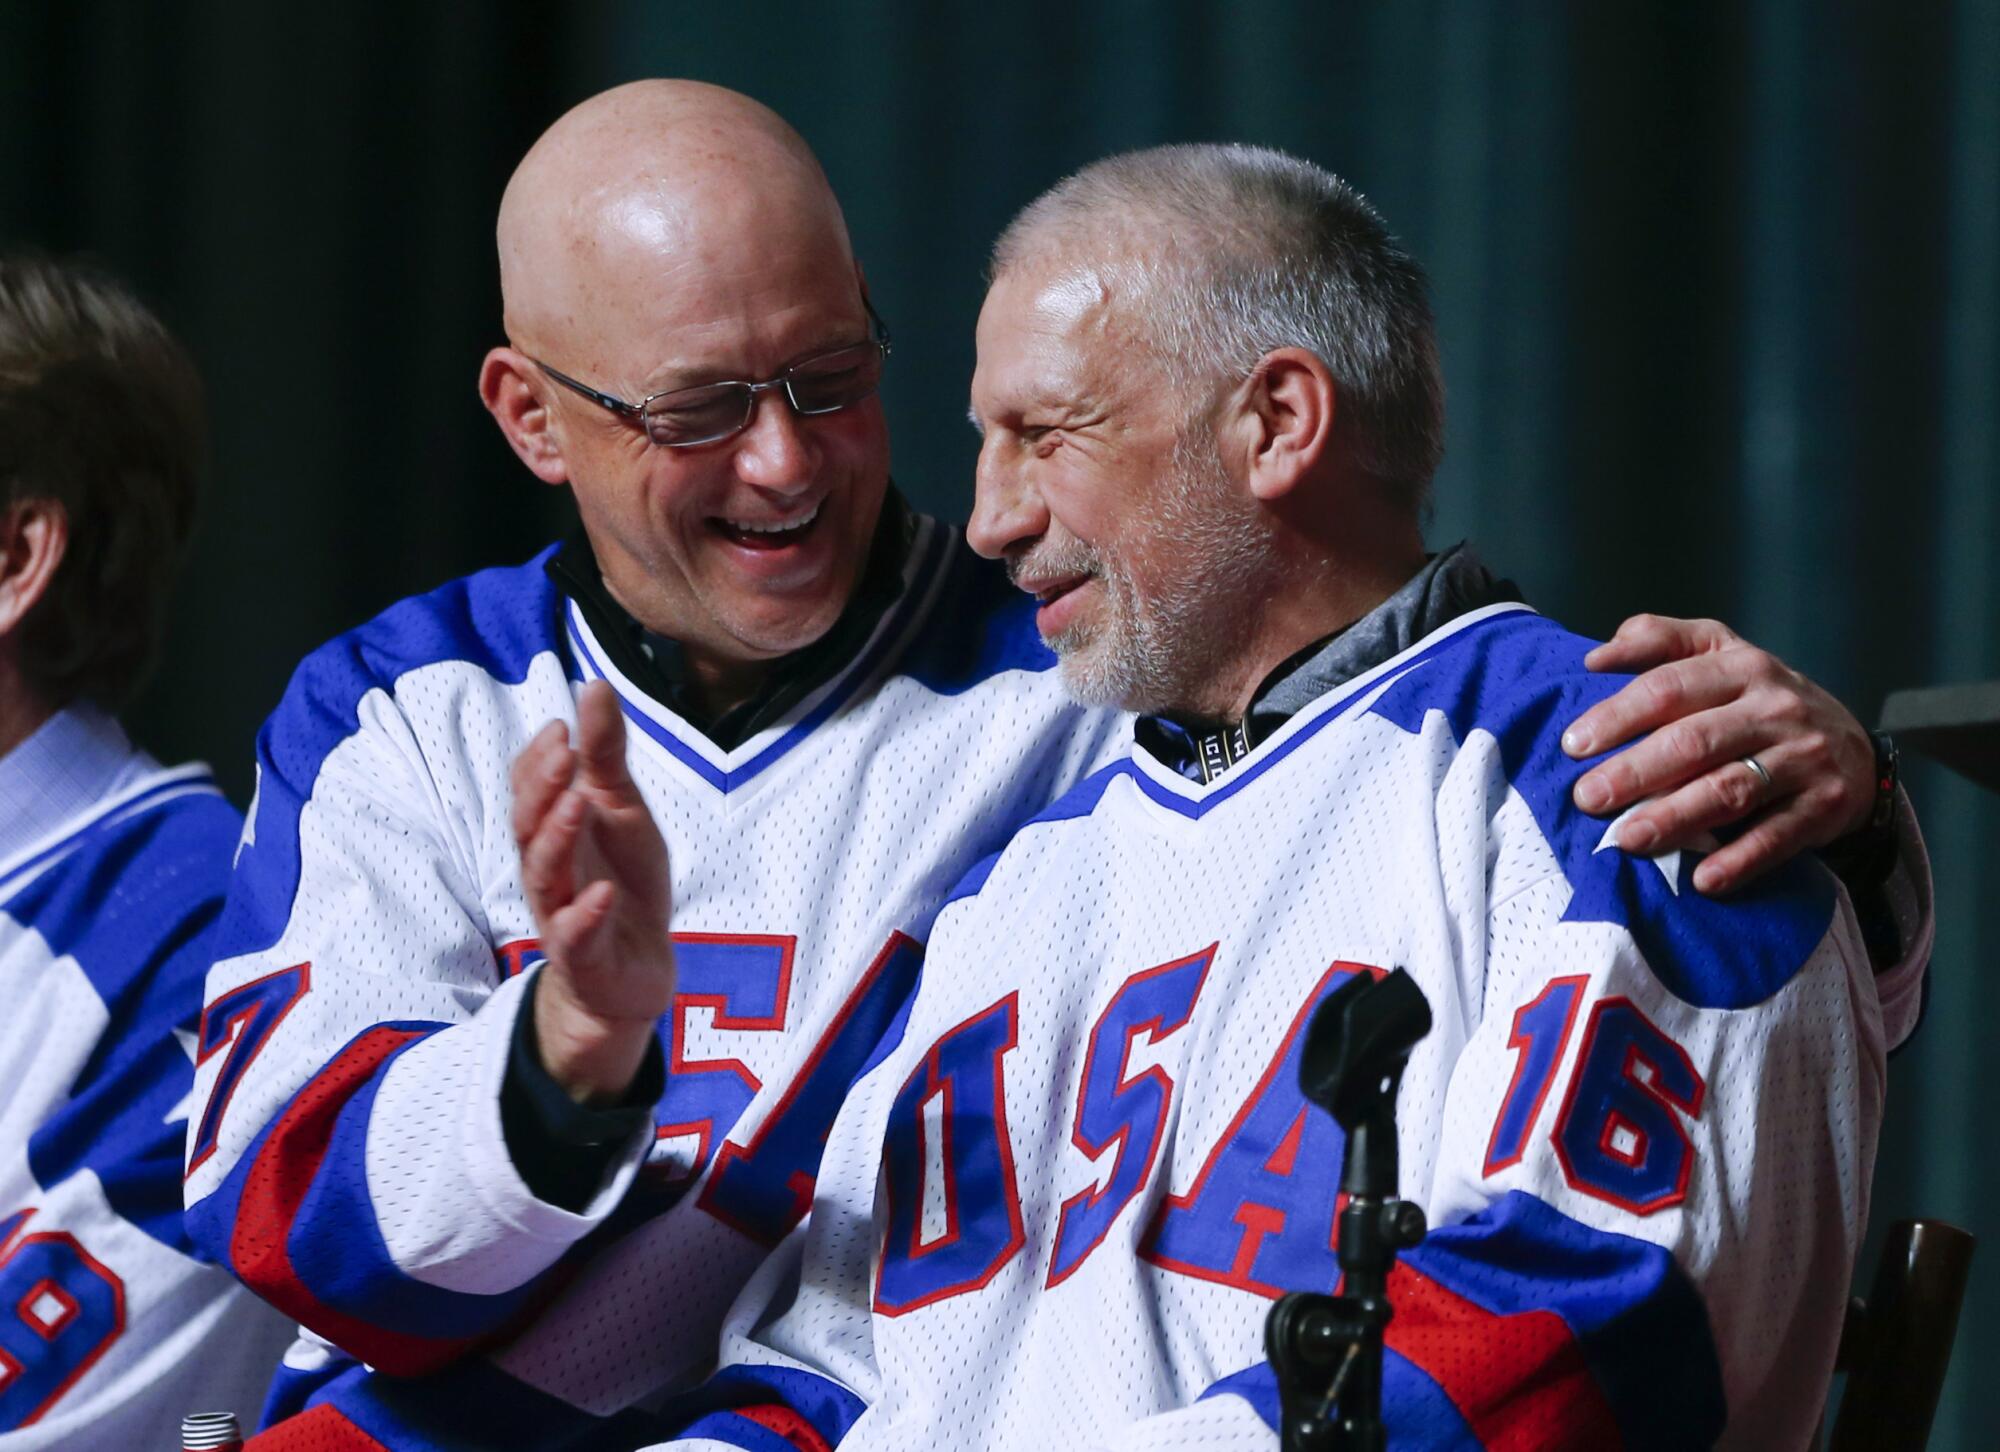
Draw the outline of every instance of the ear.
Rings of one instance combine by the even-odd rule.
[[[567,469],[555,431],[547,394],[550,384],[533,361],[510,346],[491,349],[482,362],[479,378],[480,398],[517,456],[542,482],[556,486],[568,481]]]
[[[46,595],[67,548],[68,523],[65,511],[54,500],[28,499],[15,502],[0,513],[0,638],[10,634]]]
[[[1267,504],[1283,498],[1323,465],[1329,454],[1336,408],[1336,387],[1326,363],[1308,350],[1283,347],[1263,357],[1239,393],[1234,431],[1245,444],[1246,481],[1252,495]]]

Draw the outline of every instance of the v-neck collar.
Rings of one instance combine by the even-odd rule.
[[[1138,789],[1152,802],[1188,818],[1199,818],[1250,785],[1290,753],[1328,727],[1359,712],[1396,681],[1458,643],[1463,635],[1500,618],[1537,613],[1518,601],[1496,604],[1462,614],[1406,649],[1330,691],[1294,715],[1266,739],[1256,744],[1231,771],[1208,782],[1190,780],[1137,744],[1124,764]]]
[[[844,666],[799,699],[777,719],[728,750],[720,746],[689,719],[633,681],[612,658],[594,624],[573,598],[565,603],[565,618],[572,655],[585,680],[604,678],[618,694],[625,715],[642,737],[695,777],[725,795],[748,784],[792,750],[874,676],[879,666],[899,647],[927,611],[944,580],[950,556],[950,530],[933,520],[917,517],[918,523],[898,576],[899,594]]]

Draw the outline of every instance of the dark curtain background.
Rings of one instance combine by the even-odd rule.
[[[1465,0],[1378,6],[1266,0],[1257,7],[1136,0],[698,4],[129,4],[0,0],[0,239],[94,254],[135,280],[190,343],[208,375],[215,423],[213,486],[164,669],[136,714],[136,731],[162,756],[208,758],[242,801],[253,733],[303,651],[396,598],[481,564],[524,557],[562,525],[567,503],[519,469],[476,404],[474,369],[499,334],[491,217],[513,161],[560,110],[606,85],[653,73],[698,76],[749,91],[790,117],[825,159],[898,346],[887,391],[901,483],[925,507],[962,516],[975,447],[962,418],[984,247],[1014,210],[1065,171],[1112,149],[1179,139],[1244,139],[1288,148],[1345,174],[1377,201],[1434,278],[1453,416],[1432,538],[1473,537],[1551,613],[1599,634],[1636,608],[1722,616],[1824,682],[1870,719],[1890,688],[2000,677],[2000,0],[1867,6],[1803,0],[1512,8]],[[1910,768],[1936,861],[1941,929],[1928,1025],[1894,1067],[1872,1218],[1939,1214],[1987,1234],[1934,1446],[1989,1447],[2000,1422],[2000,1141],[1992,1129],[2000,1072],[1981,1048],[2000,1007],[2000,808],[1953,776]]]

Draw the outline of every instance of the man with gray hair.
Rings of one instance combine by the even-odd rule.
[[[967,877],[934,921],[923,977],[899,1037],[851,1094],[828,1142],[804,1238],[737,1305],[724,1371],[683,1417],[682,1435],[708,1445],[963,1448],[1272,1446],[1278,1405],[1262,1331],[1275,1295],[1335,1289],[1342,1133],[1298,1088],[1304,1025],[1341,983],[1403,968],[1427,996],[1436,1026],[1414,1051],[1400,1089],[1402,1186],[1433,1230],[1393,1271],[1383,1403],[1393,1446],[1801,1446],[1823,1402],[1867,1196],[1884,1085],[1884,1009],[1847,899],[1821,865],[1799,860],[1723,903],[1691,890],[1696,852],[1648,853],[1579,812],[1563,725],[1618,686],[1585,668],[1589,644],[1533,612],[1464,547],[1426,556],[1418,510],[1440,450],[1441,394],[1423,275],[1360,195],[1317,167],[1251,147],[1176,147],[1117,157],[1084,170],[1029,207],[1000,240],[980,325],[971,411],[983,434],[970,541],[1038,599],[1037,625],[1074,694],[1141,712],[1134,749],[1064,796]]]
[[[485,357],[480,394],[527,471],[575,497],[582,529],[534,561],[477,574],[404,602],[308,656],[259,740],[259,786],[208,983],[211,1021],[242,1027],[202,1068],[186,1189],[196,1239],[307,1328],[273,1396],[260,1446],[598,1445],[629,1430],[632,1409],[708,1370],[722,1314],[805,1213],[827,1128],[914,984],[928,918],[952,885],[1031,814],[1121,751],[1129,720],[1067,699],[1024,599],[945,522],[916,517],[889,483],[889,439],[878,395],[890,349],[826,178],[800,136],[762,105],[711,85],[646,80],[583,101],[537,141],[508,184],[497,226],[506,342]],[[1858,730],[1825,695],[1798,681],[1779,692],[1841,741],[1782,784],[1829,836],[1852,825],[1853,810],[1812,787],[1856,778]],[[1702,759],[1682,797],[1734,757],[1799,745],[1800,726],[1741,696],[1741,657],[1705,662],[1735,684],[1699,716],[1748,710],[1750,743]]]
[[[26,253],[0,254],[0,992],[10,1009],[0,1051],[0,1442],[10,1449],[167,1447],[181,1413],[205,1404],[241,1405],[269,1379],[282,1345],[283,1323],[220,1270],[196,1260],[180,1215],[181,1157],[210,939],[241,820],[201,765],[166,769],[129,741],[112,714],[134,695],[157,654],[169,594],[192,526],[204,436],[199,383],[189,356],[127,288],[92,268]]]

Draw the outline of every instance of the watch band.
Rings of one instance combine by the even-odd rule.
[[[1887,733],[1875,732],[1870,734],[1875,749],[1875,792],[1868,824],[1869,829],[1879,831],[1888,827],[1893,817],[1899,777],[1899,753],[1893,740]]]
[[[1823,861],[1857,894],[1861,888],[1873,888],[1885,881],[1895,867],[1899,845],[1893,825],[1898,790],[1899,772],[1898,752],[1892,739],[1884,733],[1871,733],[1876,759],[1874,796],[1867,821],[1845,836],[1819,849]]]

